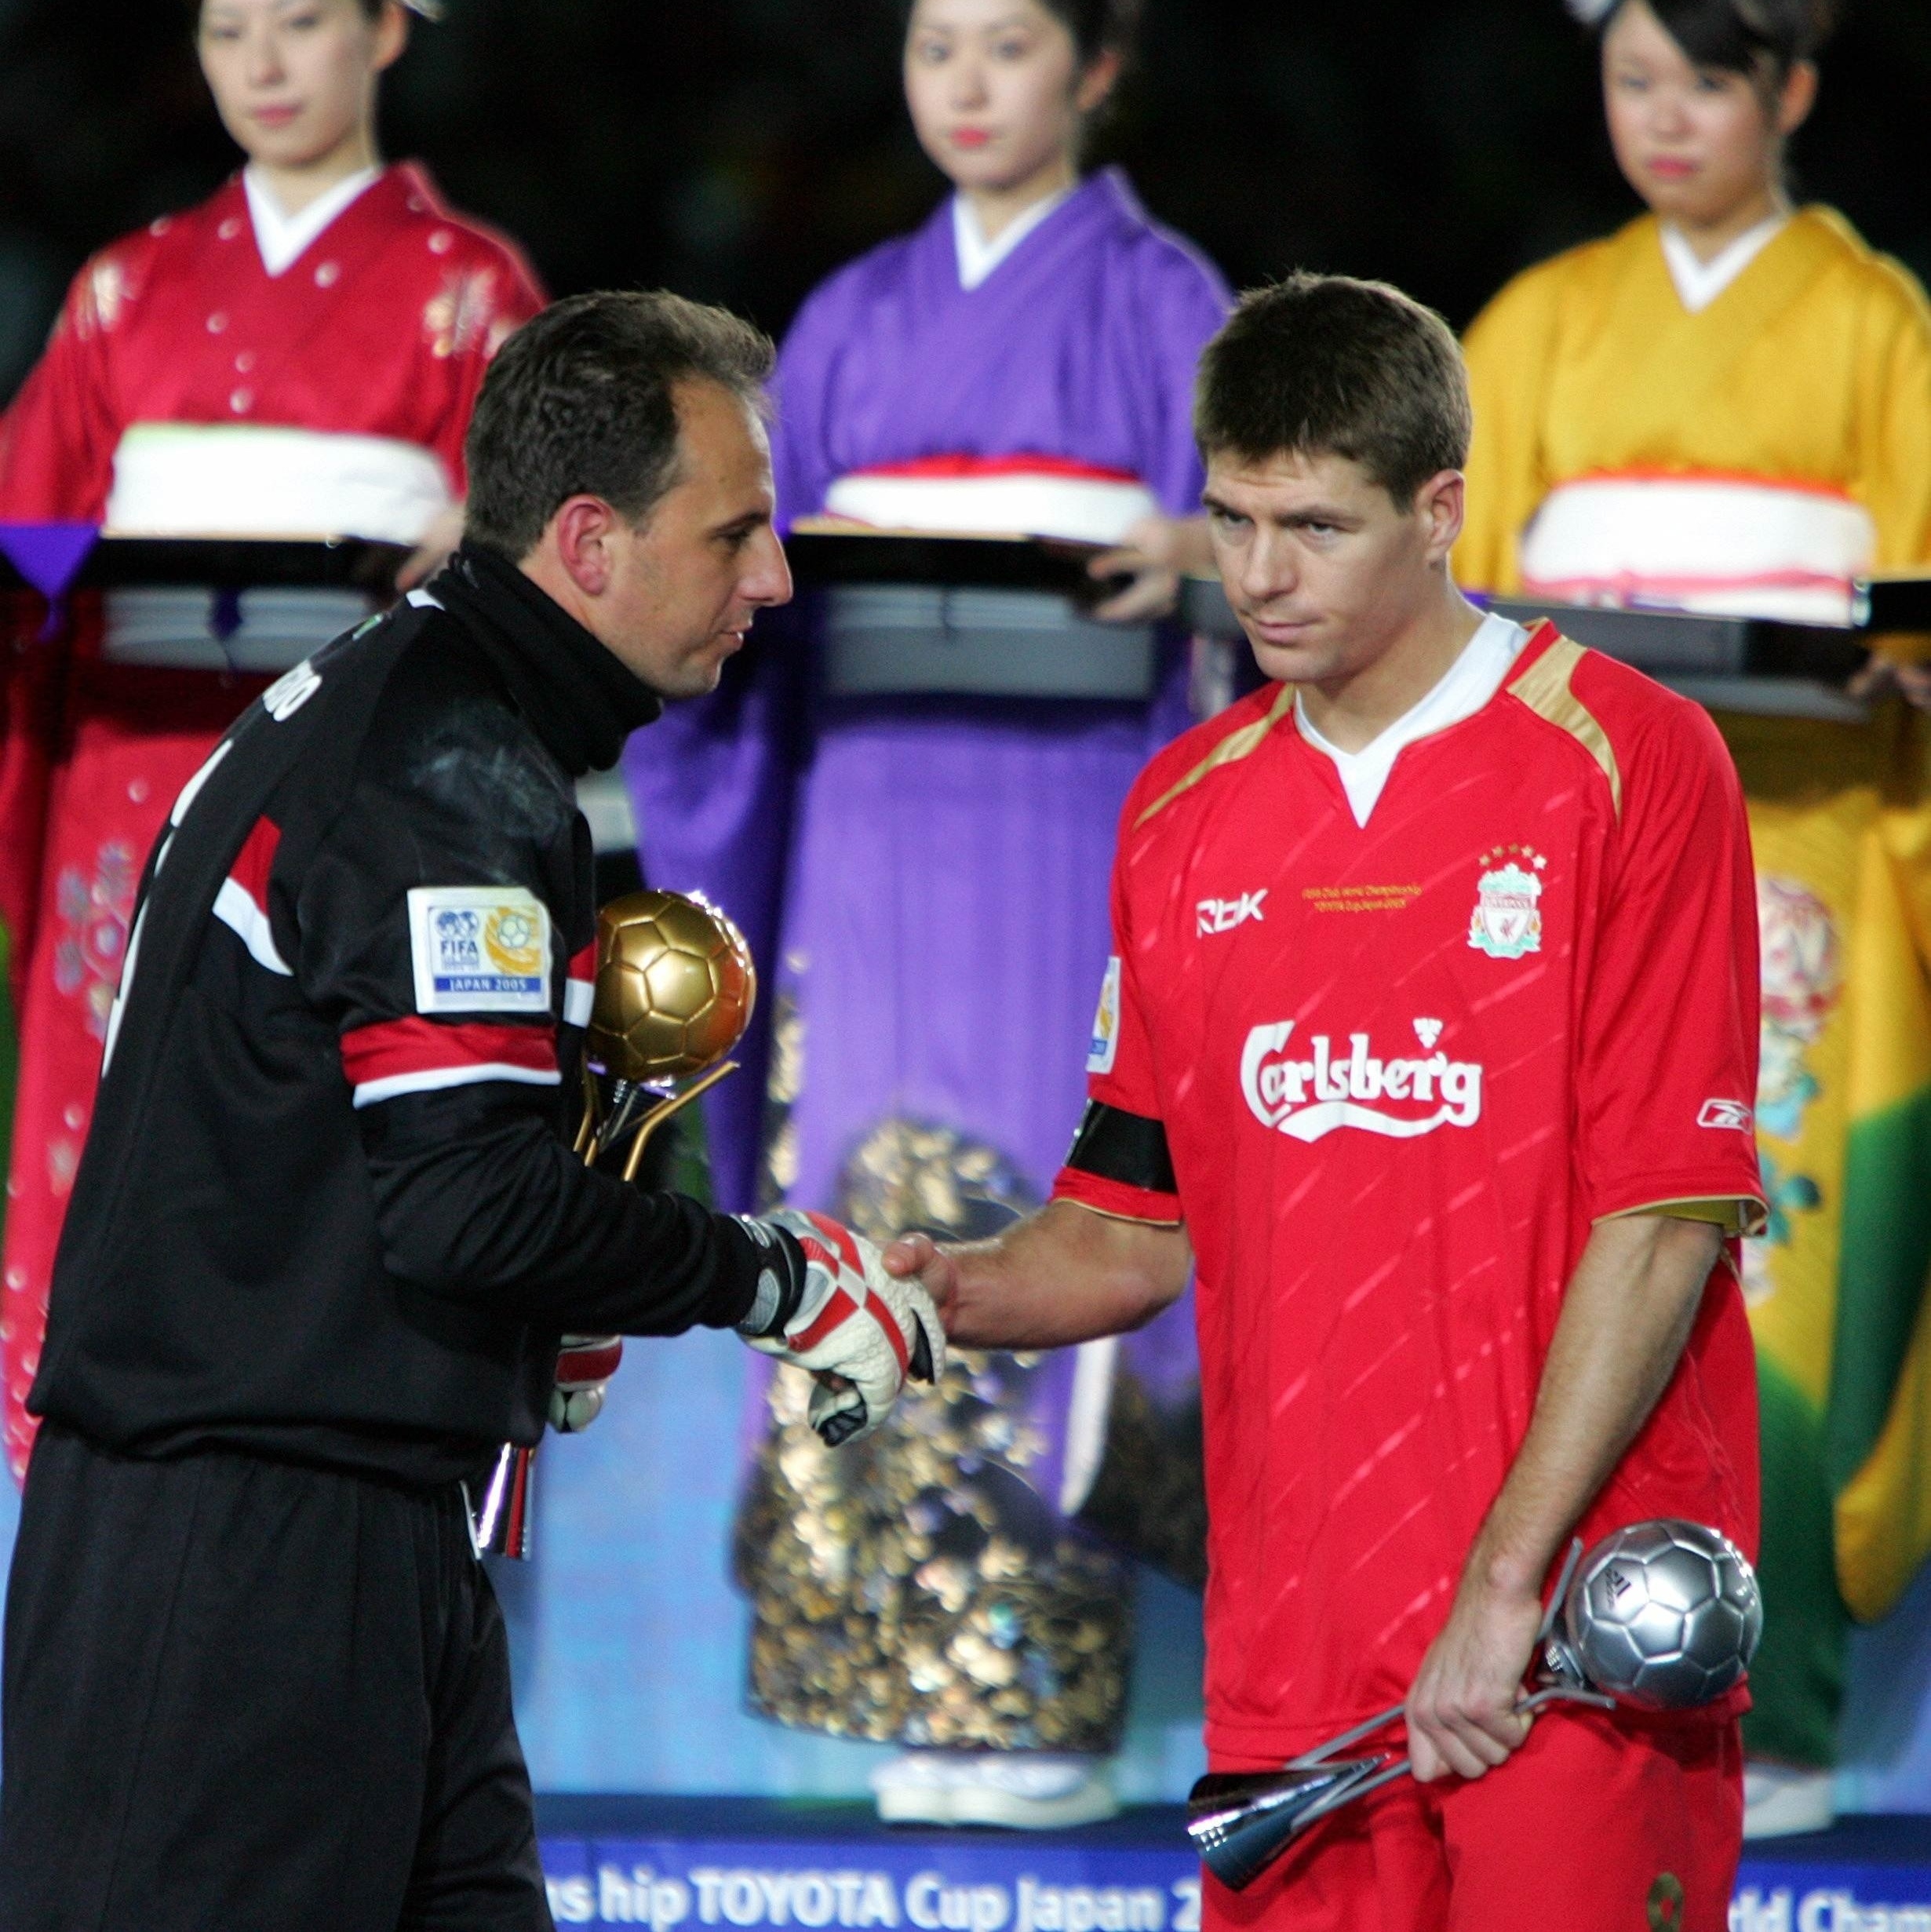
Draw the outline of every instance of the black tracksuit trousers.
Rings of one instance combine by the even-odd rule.
[[[32,1456],[5,1608],[3,1783],[0,1783],[0,1930],[17,1932],[552,1932],[537,1856],[530,1784],[512,1721],[506,1637],[490,1584],[472,1552],[458,1489],[427,1495],[379,1482],[218,1451],[158,1461],[118,1455],[48,1426]]]

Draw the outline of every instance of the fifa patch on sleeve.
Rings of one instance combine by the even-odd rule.
[[[543,903],[527,889],[504,886],[417,888],[407,895],[417,1011],[424,1015],[479,1012],[550,1014],[552,972],[549,913]]]
[[[1117,1055],[1119,1031],[1121,961],[1117,955],[1108,961],[1095,1019],[1087,1063],[1088,1073],[1102,1075],[1112,1073]]]

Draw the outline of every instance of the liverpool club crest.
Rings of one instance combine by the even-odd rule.
[[[1485,853],[1469,933],[1469,946],[1495,958],[1516,959],[1540,950],[1542,924],[1539,906],[1547,858],[1525,845],[1512,844]]]

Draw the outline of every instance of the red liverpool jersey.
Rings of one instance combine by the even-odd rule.
[[[1113,892],[1116,942],[1091,1059],[1093,1100],[1164,1128],[1174,1191],[1069,1164],[1055,1191],[1102,1212],[1186,1224],[1195,1250],[1210,1513],[1207,1731],[1209,1749],[1233,1758],[1287,1755],[1403,1697],[1448,1611],[1467,1552],[1525,1432],[1567,1281],[1598,1219],[1670,1205],[1740,1231],[1762,1213],[1751,1118],[1758,1022],[1754,894],[1741,792],[1716,731],[1699,709],[1541,625],[1479,710],[1402,749],[1364,825],[1356,823],[1335,764],[1296,729],[1292,691],[1271,686],[1168,747],[1144,771],[1124,809]],[[1677,1374],[1578,1533],[1669,1515],[1710,1523],[1754,1549],[1758,1487],[1753,1354],[1734,1266],[1718,1266]]]

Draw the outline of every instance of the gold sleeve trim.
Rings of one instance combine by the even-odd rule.
[[[1096,1216],[1133,1226],[1164,1229],[1180,1229],[1185,1226],[1184,1217],[1167,1219],[1126,1214],[1100,1208],[1070,1194],[1053,1197]]]
[[[1133,829],[1139,829],[1182,794],[1195,786],[1215,770],[1252,755],[1294,704],[1296,687],[1284,685],[1266,716],[1229,734],[1196,766],[1142,811]]]
[[[1751,1237],[1761,1234],[1769,1223],[1766,1205],[1756,1197],[1718,1197],[1663,1200],[1637,1205],[1598,1218],[1604,1221],[1648,1214],[1704,1222],[1718,1226],[1727,1235]]]
[[[1575,668],[1585,654],[1583,648],[1566,638],[1558,638],[1529,668],[1507,686],[1510,691],[1538,714],[1574,736],[1599,765],[1609,782],[1615,814],[1619,821],[1622,800],[1622,784],[1618,762],[1606,732],[1591,712],[1575,696],[1569,686]]]

